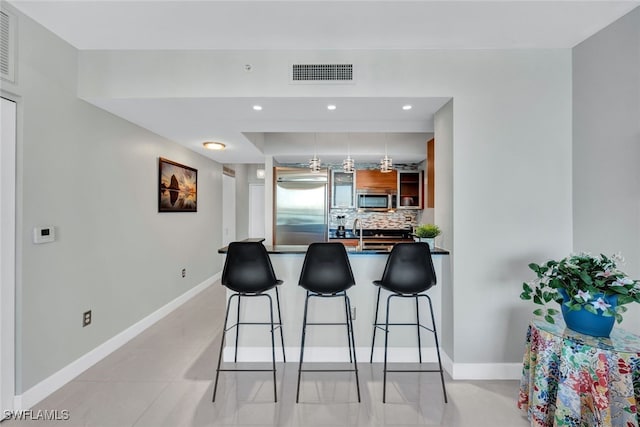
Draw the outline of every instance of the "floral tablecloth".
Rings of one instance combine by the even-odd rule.
[[[636,427],[640,425],[638,410],[640,403],[640,338],[615,326],[610,338],[598,338],[584,335],[566,328],[560,316],[555,319],[556,324],[551,324],[541,319],[534,319],[528,328],[518,403],[518,407],[526,413],[533,426],[580,426],[591,426]]]

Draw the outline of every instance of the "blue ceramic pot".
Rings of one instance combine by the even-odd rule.
[[[615,322],[615,317],[611,316],[607,317],[602,315],[602,310],[597,309],[598,314],[594,314],[582,308],[578,310],[570,310],[564,303],[570,299],[568,295],[564,289],[558,289],[563,299],[563,304],[561,305],[561,309],[565,323],[570,329],[587,335],[599,337],[609,337]],[[615,310],[617,303],[617,295],[606,295],[600,294],[593,294],[593,299],[596,300],[601,297],[611,306],[611,310]]]

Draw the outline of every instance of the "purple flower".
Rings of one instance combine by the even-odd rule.
[[[604,311],[610,307],[611,307],[611,305],[607,303],[600,297],[594,302],[592,302],[592,305],[597,309]]]
[[[630,285],[634,284],[634,281],[628,278],[618,278],[618,279],[610,285],[615,286],[623,286]]]
[[[577,297],[579,297],[585,302],[589,301],[591,298],[591,294],[590,296],[589,291],[586,291],[578,290],[577,295]]]

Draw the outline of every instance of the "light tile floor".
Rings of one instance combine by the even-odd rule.
[[[448,404],[444,403],[438,374],[388,374],[387,404],[382,404],[382,364],[359,363],[362,403],[357,402],[353,373],[304,373],[299,405],[295,403],[297,363],[278,364],[278,403],[274,403],[271,373],[222,373],[216,403],[210,402],[224,311],[225,297],[224,288],[215,284],[37,405],[32,409],[68,410],[71,418],[66,421],[3,421],[1,427],[46,426],[180,427],[197,426],[388,426],[427,426],[516,427],[530,425],[516,408],[518,385],[517,381],[454,381],[447,377]]]

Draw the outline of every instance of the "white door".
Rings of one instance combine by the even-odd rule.
[[[265,238],[265,217],[264,213],[265,201],[265,193],[264,184],[249,184],[249,219],[248,234],[250,238]]]
[[[17,110],[16,103],[5,98],[1,98],[0,114],[1,118],[0,137],[0,420],[2,420],[5,411],[10,411],[14,409],[13,405],[15,373],[14,368],[14,315],[15,293],[15,159]]]
[[[231,242],[236,240],[236,186],[235,177],[233,177],[223,174],[222,209],[222,245],[226,246]]]

